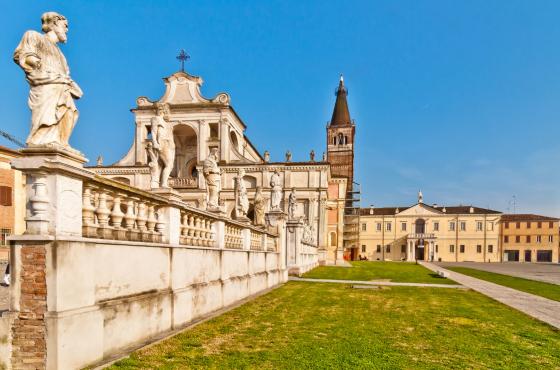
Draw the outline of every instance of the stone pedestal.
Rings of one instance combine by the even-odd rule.
[[[177,191],[171,188],[155,188],[157,189],[152,189],[151,188],[150,193],[161,196],[169,200],[176,201],[181,201],[181,194]]]
[[[251,221],[248,217],[244,216],[234,216],[234,218],[233,219],[239,222],[248,223],[248,224],[252,222]]]

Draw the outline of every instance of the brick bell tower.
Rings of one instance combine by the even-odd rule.
[[[345,258],[349,258],[357,261],[360,242],[360,216],[361,188],[360,184],[354,183],[354,160],[355,126],[350,117],[347,101],[348,89],[344,87],[343,76],[341,75],[339,86],[335,90],[336,100],[331,122],[327,124],[327,159],[331,166],[331,175],[348,176],[348,183],[345,201],[343,220],[343,250]]]
[[[349,177],[348,187],[351,191],[354,179],[354,148],[355,126],[350,117],[347,101],[348,89],[344,87],[343,76],[341,75],[339,85],[335,92],[336,100],[331,121],[327,123],[327,159],[331,166],[331,173],[334,175],[341,175]]]

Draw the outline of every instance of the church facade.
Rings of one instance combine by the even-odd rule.
[[[99,175],[145,190],[152,189],[150,149],[153,145],[152,120],[156,115],[156,108],[163,103],[170,108],[166,120],[172,129],[175,146],[173,169],[166,185],[180,194],[181,200],[193,206],[204,209],[208,200],[206,182],[203,173],[203,163],[212,150],[218,149],[218,163],[221,173],[220,206],[228,216],[235,216],[235,178],[241,169],[245,172],[243,178],[249,201],[248,218],[254,221],[254,201],[257,188],[261,188],[265,203],[265,213],[270,211],[271,176],[278,169],[283,188],[282,211],[288,213],[288,197],[294,187],[297,192],[297,204],[294,217],[302,220],[310,226],[320,250],[323,250],[329,263],[342,262],[343,234],[343,222],[342,215],[348,178],[333,176],[333,168],[324,155],[316,160],[314,152],[307,161],[293,160],[288,150],[285,162],[270,162],[268,153],[260,154],[245,134],[247,127],[231,105],[229,94],[221,93],[209,100],[200,93],[202,78],[180,71],[164,79],[166,90],[161,98],[153,101],[146,97],[139,97],[135,108],[131,110],[135,117],[135,131],[133,143],[125,156],[116,163],[105,166],[98,162],[97,166],[87,167]],[[337,235],[329,241],[327,229]]]

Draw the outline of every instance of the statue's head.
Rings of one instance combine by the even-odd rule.
[[[216,159],[218,158],[219,150],[218,148],[211,148],[210,151],[210,156]]]
[[[259,195],[262,191],[262,186],[257,186],[256,189],[256,191]]]
[[[63,16],[54,12],[48,12],[43,14],[41,18],[42,24],[42,29],[45,33],[54,32],[58,38],[59,42],[66,43],[67,39],[68,25],[66,18]]]
[[[243,177],[245,174],[245,170],[243,168],[239,168],[241,169],[238,169],[238,176]]]
[[[293,187],[292,189],[292,193],[295,194],[296,192],[296,187]]]
[[[156,106],[156,115],[159,116],[163,116],[164,121],[165,120],[168,120],[170,115],[170,109],[168,104],[166,103],[158,103]]]
[[[275,174],[279,176],[280,174],[280,170],[279,169],[275,169],[274,172]]]

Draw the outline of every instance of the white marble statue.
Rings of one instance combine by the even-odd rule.
[[[310,154],[310,160],[311,162],[315,162],[315,153],[313,149]]]
[[[101,155],[99,155],[97,159],[97,166],[102,166],[103,160]]]
[[[326,152],[323,152],[323,162],[326,162],[327,161],[327,157]]]
[[[264,215],[265,211],[264,210],[266,201],[262,196],[262,186],[257,186],[255,195],[254,200],[254,225],[256,226],[260,226],[264,225]]]
[[[152,173],[158,177],[152,177],[151,181],[152,187],[157,182],[159,182],[159,188],[169,188],[168,183],[169,176],[174,166],[175,154],[175,144],[173,134],[173,128],[167,121],[169,118],[169,108],[168,104],[157,104],[156,109],[156,116],[151,118],[151,128],[153,155],[154,153],[158,161],[153,161],[158,164],[157,172]],[[161,170],[161,176],[159,176],[160,167],[159,164],[160,160],[164,166]],[[148,152],[149,156],[152,157],[152,153]]]
[[[297,211],[298,206],[297,203],[296,187],[292,188],[292,191],[289,196],[288,216],[289,219],[294,219],[294,217]]]
[[[314,227],[311,227],[311,231],[310,240],[311,244],[316,245],[317,242],[316,237],[316,231]]]
[[[207,189],[208,195],[207,210],[219,210],[219,193],[221,189],[221,175],[220,170],[217,164],[219,150],[216,148],[212,148],[209,155],[205,160],[203,166],[203,174],[206,180]]]
[[[423,203],[423,196],[421,190],[418,192],[418,198],[419,198],[418,202],[421,203]]]
[[[282,184],[280,178],[280,173],[279,169],[276,169],[271,177],[270,185],[271,187],[271,211],[280,211],[280,204],[282,197]]]
[[[77,121],[79,113],[73,100],[81,98],[83,93],[76,83],[70,77],[66,59],[59,48],[58,43],[67,43],[68,24],[65,17],[53,12],[48,12],[41,16],[43,34],[33,31],[27,31],[15,51],[13,59],[24,71],[26,75],[26,79],[30,86],[30,92],[28,103],[31,110],[31,126],[30,133],[26,141],[29,147],[40,146],[59,147],[75,153],[80,153],[71,148],[68,141]]]
[[[235,183],[234,189],[235,193],[235,218],[246,218],[249,207],[249,202],[246,187],[243,178],[245,175],[244,169],[240,168],[237,175],[234,179]]]
[[[265,151],[264,156],[264,162],[267,163],[269,162],[269,155],[268,151]]]
[[[304,225],[303,230],[303,234],[302,238],[303,242],[310,243],[311,233],[311,231],[309,225],[305,224]]]
[[[287,163],[291,162],[292,155],[289,150],[288,150],[286,154],[286,162],[289,162]]]

